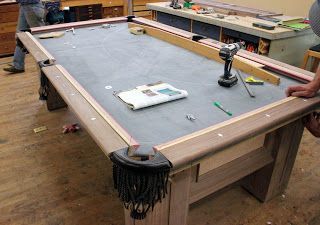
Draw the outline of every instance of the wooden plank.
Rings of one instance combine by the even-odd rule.
[[[274,71],[287,76],[306,83],[311,81],[313,78],[313,76],[307,75],[304,73],[299,72],[274,64],[260,59],[256,57],[240,51],[238,54],[240,56],[254,61],[265,65],[265,66]]]
[[[139,147],[139,143],[123,128],[122,128],[102,106],[87,92],[85,88],[83,88],[81,84],[77,82],[78,81],[71,76],[61,65],[56,65],[56,69],[75,87],[75,89],[79,91],[79,92],[101,116],[114,130],[116,132],[117,132],[120,137],[126,142],[129,147],[135,149]]]
[[[208,195],[217,191],[239,180],[245,176],[254,172],[266,165],[270,164],[273,160],[272,156],[270,151],[264,148],[260,148],[241,157],[219,167],[199,177],[198,182],[193,182],[191,185],[190,204],[195,202],[203,198]]]
[[[244,58],[243,57],[242,62],[250,65],[254,67],[264,69],[264,65],[260,63],[258,63],[249,59]]]
[[[266,147],[270,149],[273,153],[275,159],[273,163],[265,167],[253,174],[244,179],[244,187],[256,197],[262,201],[267,201],[278,195],[282,193],[287,186],[297,153],[300,143],[302,135],[304,128],[302,121],[299,119],[275,131],[267,137]]]
[[[198,176],[200,176],[210,171],[230,162],[247,154],[262,147],[264,143],[265,137],[264,133],[263,135],[258,136],[242,142],[224,150],[217,153],[210,157],[200,161],[199,170],[199,172]]]
[[[267,82],[271,83],[275,85],[279,85],[280,81],[280,77],[279,77],[273,73],[267,71],[260,67],[256,67],[256,65],[252,65],[251,63],[247,63],[246,60],[245,60],[241,58],[236,55],[234,58],[235,59],[233,63],[234,67],[240,69],[238,70],[244,71],[244,72],[259,78]]]
[[[95,109],[90,103],[83,95],[82,90],[77,89],[76,86],[67,79],[65,74],[62,70],[60,66],[50,66],[42,68],[42,70],[47,77],[54,86],[63,99],[82,122],[83,124],[96,142],[107,156],[112,152],[121,149],[129,147],[118,134],[114,130],[106,120]]]
[[[187,219],[189,207],[190,189],[193,168],[189,168],[176,174],[172,176],[171,191],[170,206],[169,225],[187,225]]]
[[[37,62],[40,62],[48,60],[50,64],[51,63],[54,63],[55,61],[54,57],[32,36],[29,32],[20,32],[16,34],[18,35],[17,36],[21,42],[22,42],[25,47],[31,54]]]
[[[213,47],[200,43],[190,40],[184,38],[177,35],[172,32],[171,34],[168,32],[154,28],[142,25],[138,25],[144,28],[147,34],[165,41],[196,53],[224,64],[224,61],[220,58],[219,54],[219,50]],[[262,68],[256,67],[247,63],[242,58],[235,56],[233,63],[234,67],[241,70],[246,73],[253,75],[271,83],[275,84],[279,84],[280,78],[271,73],[264,70]],[[133,26],[130,23],[129,26]],[[155,24],[156,22],[151,21]]]
[[[240,50],[241,55],[254,61],[259,62],[262,64],[267,65],[265,66],[270,65],[270,68],[272,65],[276,65],[280,67],[280,68],[282,67],[286,69],[291,72],[296,72],[297,74],[301,74],[306,75],[312,77],[314,76],[314,73],[302,69],[282,62],[262,55],[258,55],[254,53],[248,52],[250,51]],[[244,55],[241,54],[243,53]],[[247,56],[244,56],[245,55]]]
[[[143,18],[134,18],[133,21],[139,23],[143,25],[145,25],[160,29],[161,30],[168,31],[166,32],[172,33],[176,35],[190,39],[194,36],[194,34],[190,32],[179,29],[168,25],[162,24],[158,22],[150,20]]]
[[[47,26],[37,27],[31,28],[31,32],[34,34],[39,33],[52,31],[59,30],[63,30],[71,28],[78,28],[91,26],[100,25],[106,23],[111,23],[126,22],[128,18],[124,17],[117,17],[115,18],[109,18],[93,20],[77,22],[68,23],[52,25]]]

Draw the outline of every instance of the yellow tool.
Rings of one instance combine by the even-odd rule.
[[[257,80],[252,76],[250,76],[246,78],[245,81],[247,83],[251,85],[263,85],[264,83],[265,82],[261,80]]]

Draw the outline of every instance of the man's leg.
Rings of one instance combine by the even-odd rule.
[[[19,29],[19,31],[22,31],[32,27],[43,26],[44,24],[44,8],[42,4],[38,3],[39,4],[21,5],[20,10],[20,15],[19,19],[21,19]],[[23,52],[22,48],[17,46],[16,48],[14,60],[14,67],[19,70],[24,70],[25,53]]]
[[[15,69],[24,71],[24,64],[25,54],[20,46],[16,45],[14,56],[13,65]],[[18,21],[17,28],[17,32],[20,32],[29,28],[29,26],[25,17],[23,8],[20,6],[19,16]]]
[[[24,72],[24,62],[25,54],[20,46],[16,45],[14,54],[13,65],[11,65],[8,67],[4,68],[4,70],[8,72],[15,73]],[[26,20],[22,7],[21,6],[19,10],[19,14],[16,32],[21,32],[19,31],[25,30],[29,28],[29,26]]]
[[[20,10],[17,28],[17,32],[23,31],[28,29],[31,27],[43,26],[44,24],[44,9],[43,5],[40,3],[38,4],[22,5],[20,6]],[[25,54],[20,46],[16,46],[14,56],[13,69],[12,67],[7,70],[5,69],[6,71],[15,73],[24,71],[24,68]]]

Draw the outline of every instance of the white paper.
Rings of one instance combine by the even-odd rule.
[[[121,92],[117,94],[119,98],[127,104],[131,109],[135,110],[167,102],[187,97],[188,95],[187,91],[178,89],[166,83],[159,83],[152,86],[147,85],[139,86],[132,90]]]

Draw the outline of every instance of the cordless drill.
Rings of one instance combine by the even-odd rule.
[[[226,87],[231,87],[237,83],[238,79],[236,76],[231,74],[231,71],[233,59],[235,54],[240,50],[243,45],[243,43],[242,42],[238,42],[236,43],[230,44],[223,46],[220,50],[219,54],[220,58],[224,60],[225,61],[224,74],[225,75],[222,75],[218,81],[219,85]]]

